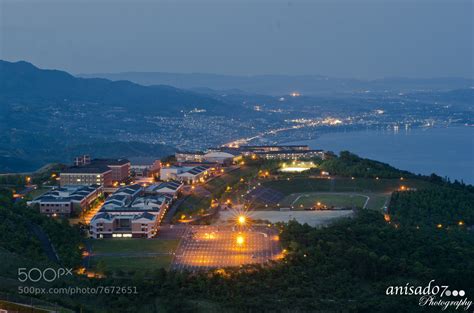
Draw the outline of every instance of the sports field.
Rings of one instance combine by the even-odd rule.
[[[359,208],[363,208],[365,204],[369,199],[369,197],[364,195],[358,194],[332,193],[304,193],[300,194],[293,194],[284,199],[284,205],[289,204],[293,209],[306,208],[317,206],[317,205],[338,208],[351,208],[355,207]]]
[[[297,193],[289,195],[283,199],[279,207],[286,207],[291,208],[294,210],[299,210],[313,207],[320,203],[320,206],[324,206],[328,208],[357,208],[378,209],[382,209],[385,204],[390,197],[390,193],[348,193],[336,192],[332,193],[324,192],[311,192],[307,193]]]
[[[264,186],[286,194],[286,198],[280,203],[280,207],[289,207],[293,206],[295,210],[301,208],[314,206],[315,203],[320,202],[328,206],[341,207],[359,207],[377,210],[381,209],[388,203],[391,193],[402,188],[418,189],[433,188],[432,184],[426,181],[414,179],[406,179],[402,178],[398,179],[352,178],[292,178],[288,179],[264,182]]]

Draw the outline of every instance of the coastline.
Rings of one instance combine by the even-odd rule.
[[[313,139],[290,141],[282,141],[281,144],[308,144],[311,148],[328,150],[338,153],[342,150],[348,150],[361,156],[387,163],[399,168],[417,173],[428,175],[434,173],[444,177],[448,177],[452,180],[456,179],[472,184],[474,183],[474,127],[457,125],[445,127],[418,127],[396,131],[385,128],[375,128],[355,130],[346,130],[335,132],[327,132],[319,133]]]

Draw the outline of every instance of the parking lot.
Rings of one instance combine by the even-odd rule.
[[[178,248],[172,264],[172,269],[194,271],[199,270],[232,266],[238,266],[246,264],[259,263],[264,263],[271,259],[276,259],[281,256],[281,251],[277,230],[267,227],[259,227],[243,228],[227,226],[194,226],[189,227]]]

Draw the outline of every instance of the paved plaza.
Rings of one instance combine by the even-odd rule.
[[[256,263],[264,263],[272,259],[276,259],[281,256],[281,250],[277,230],[269,227],[257,227],[243,228],[228,226],[193,226],[189,227],[178,248],[172,264],[172,269],[193,271],[205,269],[218,268]]]

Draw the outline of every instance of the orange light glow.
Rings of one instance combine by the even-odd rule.
[[[244,243],[244,237],[242,235],[238,235],[240,236],[237,236],[236,241],[237,244],[239,245],[243,245]]]
[[[241,214],[238,218],[238,222],[240,225],[244,225],[246,222],[246,217],[242,215]]]

